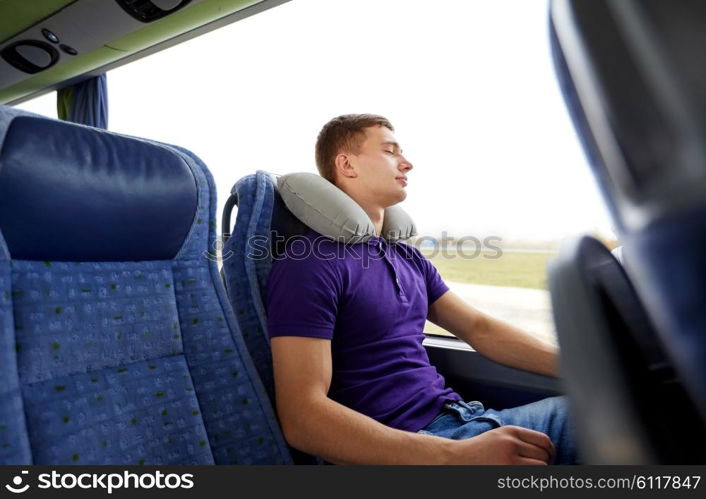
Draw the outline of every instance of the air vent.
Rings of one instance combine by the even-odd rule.
[[[54,65],[59,60],[59,53],[54,47],[44,41],[34,40],[21,40],[6,46],[0,53],[0,55],[4,60],[17,69],[26,73],[32,74],[37,73]]]
[[[139,21],[146,23],[152,22],[162,18],[184,7],[192,1],[190,0],[115,0],[126,12]]]

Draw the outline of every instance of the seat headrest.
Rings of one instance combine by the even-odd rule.
[[[27,260],[88,261],[130,261],[171,259],[178,253],[193,224],[197,208],[197,188],[195,178],[184,157],[173,148],[88,127],[20,113],[0,107],[0,141],[0,228],[12,258]]]
[[[679,212],[688,218],[690,211],[703,208],[706,185],[706,93],[706,53],[703,49],[706,39],[703,21],[706,17],[706,2],[632,1],[625,2],[553,0],[550,12],[550,39],[559,83],[588,159],[621,233],[635,232]]]
[[[286,206],[295,216],[309,227],[323,235],[345,243],[355,243],[364,242],[376,236],[374,225],[361,206],[343,191],[319,175],[308,173],[294,173],[280,176],[277,180],[278,190]],[[416,226],[410,216],[398,205],[385,208],[384,220],[381,237],[390,242],[405,240],[417,234]]]

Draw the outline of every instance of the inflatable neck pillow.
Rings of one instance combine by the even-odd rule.
[[[363,209],[353,199],[340,189],[319,175],[308,173],[294,173],[280,176],[277,180],[277,187],[284,203],[292,214],[313,230],[325,236],[344,243],[361,243],[377,237],[373,223]],[[418,234],[412,218],[397,205],[385,208],[384,219],[381,237],[391,243],[408,239]]]

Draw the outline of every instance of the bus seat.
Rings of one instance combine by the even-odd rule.
[[[627,274],[665,352],[701,416],[701,428],[706,424],[706,239],[706,147],[706,72],[706,54],[702,49],[706,39],[703,21],[706,17],[706,4],[700,1],[664,2],[657,0],[552,0],[550,8],[550,38],[557,77],[576,130],[621,239]],[[667,412],[672,410],[655,397],[654,401]],[[596,362],[596,371],[603,368]]]
[[[706,458],[706,435],[697,410],[674,370],[643,306],[622,266],[604,245],[592,237],[585,236],[564,244],[557,258],[550,263],[549,278],[553,309],[561,348],[561,370],[577,422],[583,458],[592,464],[656,464],[703,463]]]
[[[291,237],[305,234],[310,229],[291,213],[284,203],[276,185],[276,176],[259,169],[255,174],[247,175],[234,184],[223,211],[222,222],[223,238],[223,270],[225,286],[245,341],[261,377],[274,404],[274,385],[271,354],[265,309],[267,280],[272,263],[272,259],[283,252],[285,243]],[[237,206],[237,215],[231,234],[231,213]]]
[[[285,241],[289,237],[306,233],[309,229],[288,211],[277,190],[274,176],[259,169],[255,174],[248,175],[236,182],[224,207],[222,218],[222,240],[223,278],[227,292],[244,340],[273,405],[275,404],[272,356],[266,322],[266,283],[272,263],[272,256],[283,250]],[[289,449],[295,464],[322,464],[321,460],[290,447]],[[237,214],[232,233],[230,233],[232,211],[237,205]]]
[[[215,188],[209,172],[197,158],[181,149],[84,126],[49,119],[6,107],[0,107],[0,388],[0,464],[287,464],[291,459],[263,387],[249,357],[218,274],[216,263],[205,256],[215,241]]]
[[[233,187],[223,212],[222,227],[224,232],[223,241],[223,267],[226,289],[246,344],[271,399],[274,404],[274,384],[271,360],[271,352],[267,330],[265,305],[266,299],[266,284],[273,257],[269,252],[273,239],[271,231],[277,229],[276,219],[283,213],[283,205],[274,181],[270,174],[260,170],[239,180]],[[231,212],[237,205],[237,215],[232,234],[229,234]],[[273,220],[276,202],[278,216]]]

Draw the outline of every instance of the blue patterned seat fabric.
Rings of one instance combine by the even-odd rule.
[[[215,262],[206,256],[215,243],[215,188],[210,174],[198,157],[178,148],[39,117],[0,106],[0,402],[0,464],[286,464],[292,462],[267,396],[250,358],[222,286]]]
[[[235,313],[246,344],[260,376],[272,400],[274,400],[274,386],[272,370],[271,351],[267,332],[265,307],[266,291],[266,284],[272,261],[269,253],[271,224],[275,193],[274,184],[269,174],[258,170],[256,174],[245,176],[232,187],[232,195],[237,197],[238,211],[233,233],[226,241],[223,248],[223,265],[227,292]]]
[[[237,215],[232,234],[225,241],[223,248],[223,272],[228,294],[247,347],[274,405],[274,385],[271,350],[266,322],[266,285],[273,258],[282,251],[288,238],[306,233],[309,228],[290,213],[284,204],[275,186],[275,180],[271,174],[260,170],[239,180],[232,188],[230,201],[226,203],[223,219],[223,230],[228,232],[230,223],[231,200],[237,204]],[[290,447],[290,452],[296,464],[323,464],[321,459],[308,455]]]

